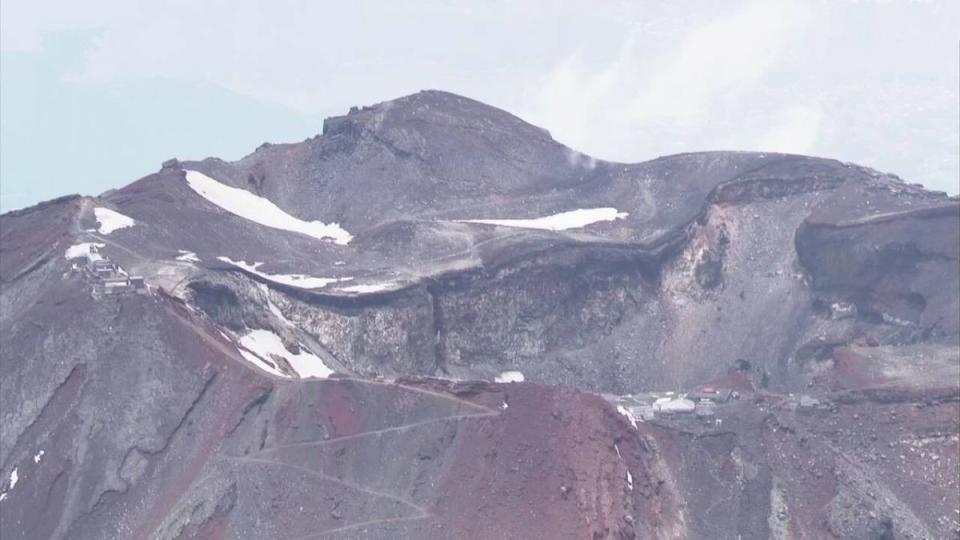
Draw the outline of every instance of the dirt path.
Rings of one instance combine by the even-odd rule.
[[[495,414],[500,414],[500,411],[498,411],[489,407],[482,405],[447,394],[435,391],[425,389],[414,386],[405,385],[401,383],[393,383],[394,386],[411,391],[433,396],[450,401],[457,402],[461,404]]]
[[[379,381],[353,377],[337,377],[336,380],[342,380],[351,381],[362,384],[396,388],[402,388],[406,390],[436,397],[449,401],[453,401],[477,409],[496,414],[500,414],[500,411],[460,398],[451,395],[447,393],[425,389],[417,386],[409,385],[392,381]]]
[[[93,238],[98,242],[103,243],[121,250],[141,261],[151,262],[151,259],[124,245],[107,238],[103,235],[92,232],[86,231],[83,233]]]
[[[414,515],[363,521],[292,538],[288,540],[309,540],[372,525],[410,521],[436,517],[425,508],[406,498],[370,489],[358,484],[346,481],[316,470],[285,462],[278,459],[263,459],[256,456],[268,456],[280,450],[291,448],[320,447],[334,443],[380,435],[386,433],[399,433],[424,426],[447,421],[458,422],[465,419],[499,416],[502,412],[458,398],[438,392],[396,383],[383,383],[358,379],[350,379],[363,384],[372,384],[402,388],[406,390],[433,396],[478,410],[476,413],[458,414],[398,425],[382,429],[372,430],[327,440],[306,441],[281,445],[265,449],[247,456],[227,457],[228,460],[241,464],[252,464],[268,466],[284,466],[326,480],[330,481],[365,494],[398,502],[414,510]]]
[[[377,430],[373,430],[324,440],[306,441],[281,445],[269,448],[250,454],[251,456],[264,455],[277,451],[289,448],[297,448],[327,445],[384,433],[401,432],[426,425],[438,423],[445,421],[458,421],[462,419],[496,416],[496,412],[484,412],[486,413],[456,415],[436,418]]]
[[[290,468],[343,486],[366,494],[374,497],[388,499],[410,507],[424,514],[428,514],[427,510],[420,506],[412,502],[393,495],[368,489],[358,484],[342,480],[322,472],[298,465],[288,463],[281,461],[259,459],[251,457],[227,457],[228,460],[241,463],[246,463],[270,466],[278,466]]]
[[[362,527],[393,522],[410,521],[434,517],[427,509],[406,498],[370,489],[362,485],[340,479],[326,473],[276,459],[268,459],[272,454],[283,449],[303,447],[321,447],[329,444],[369,437],[375,437],[385,433],[401,433],[421,427],[444,422],[459,422],[464,419],[492,417],[502,414],[502,411],[441,392],[400,383],[344,377],[330,382],[351,381],[359,384],[380,386],[404,390],[437,398],[454,404],[459,408],[466,408],[467,412],[357,433],[332,439],[293,443],[268,448],[246,456],[220,456],[224,460],[242,466],[277,466],[295,470],[373,497],[389,500],[403,505],[412,511],[412,515],[363,521],[298,537],[290,540],[304,540],[321,537]],[[258,370],[242,358],[234,346],[216,334],[216,329],[182,308],[174,302],[161,298],[165,305],[165,309],[200,338],[206,345],[263,377],[276,380],[280,378]],[[162,521],[161,515],[167,515],[170,509],[165,512],[154,512],[140,532],[140,537],[145,537],[147,531],[155,531]],[[198,465],[208,459],[199,457],[191,467],[194,473],[198,472]],[[240,402],[232,402],[226,408],[239,410]],[[282,379],[296,384],[299,380]],[[226,429],[228,423],[224,422],[220,429]],[[230,414],[222,414],[224,419]]]
[[[413,516],[394,518],[389,518],[360,522],[332,529],[328,529],[324,531],[301,536],[294,537],[286,540],[308,540],[317,538],[321,538],[328,535],[372,525],[387,523],[393,523],[407,521],[412,521],[435,517],[432,513],[418,516]]]

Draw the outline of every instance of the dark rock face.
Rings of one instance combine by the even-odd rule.
[[[853,302],[860,313],[878,320],[894,320],[913,327],[909,333],[910,339],[936,335],[942,337],[954,335],[960,322],[959,283],[954,279],[960,255],[960,244],[956,243],[957,215],[955,207],[948,206],[886,214],[864,219],[838,223],[806,223],[797,233],[797,250],[801,260],[813,278],[812,286],[819,291]]]
[[[431,90],[326,120],[323,134],[301,143],[264,145],[238,162],[166,160],[160,171],[98,198],[69,197],[0,216],[0,521],[4,538],[789,538],[942,538],[960,531],[956,477],[960,408],[960,202],[870,170],[830,160],[788,155],[717,152],[671,156],[633,165],[598,161],[558,144],[544,131],[500,110],[451,94]],[[340,223],[354,238],[340,244],[241,218],[199,195],[186,181],[186,171],[198,171],[223,184],[261,197],[296,219]],[[734,388],[741,397],[698,415],[663,415],[635,426],[593,392],[685,391],[704,383]],[[83,257],[66,259],[65,251],[93,243],[98,254],[147,282],[148,291],[103,295]],[[613,218],[554,230],[465,221],[530,219],[596,207],[612,209]],[[99,231],[95,208],[107,208],[134,219],[133,226]],[[323,381],[297,377],[304,357],[338,374]],[[492,384],[503,372],[521,372],[527,383]]]

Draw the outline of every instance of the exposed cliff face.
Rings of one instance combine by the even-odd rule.
[[[357,373],[444,375],[490,378],[504,370],[520,370],[534,380],[609,392],[627,392],[645,388],[684,387],[723,375],[739,359],[746,359],[766,373],[774,386],[798,388],[803,384],[794,371],[797,362],[817,341],[846,342],[857,338],[901,343],[924,331],[939,342],[956,343],[956,249],[957,203],[897,187],[887,179],[867,180],[859,169],[805,158],[785,157],[717,185],[675,228],[659,231],[649,243],[481,225],[477,233],[452,224],[458,243],[476,233],[474,247],[423,262],[416,274],[397,279],[395,289],[357,296],[273,286],[283,311],[349,369]],[[422,243],[424,226],[406,221],[390,242],[372,241],[361,232],[355,243],[366,259],[385,264],[379,252],[452,251],[441,243]],[[842,242],[838,232],[872,226],[876,238]],[[853,305],[857,316],[838,320],[830,305]],[[924,240],[916,231],[931,223],[937,230]],[[401,276],[411,268],[404,263],[389,270]],[[372,233],[380,240],[390,225],[379,225]],[[444,224],[430,223],[434,239]],[[955,287],[938,296],[942,281]],[[349,260],[337,271],[353,273]],[[824,214],[840,224],[821,223]],[[602,235],[612,224],[597,224]],[[925,205],[921,210],[890,210]]]
[[[327,120],[322,135],[297,144],[266,145],[239,161],[176,162],[101,199],[72,197],[0,217],[0,383],[0,508],[5,538],[165,538],[258,537],[285,538],[632,538],[947,537],[959,527],[955,484],[960,356],[960,203],[860,167],[803,156],[719,152],[671,156],[633,165],[595,161],[555,142],[542,130],[477,102],[440,92],[425,92]],[[632,423],[594,393],[682,390],[713,381],[742,395],[710,415]],[[146,280],[148,289],[109,294],[86,259],[103,258]],[[98,223],[96,208],[107,208],[133,220],[116,230]],[[302,379],[319,365],[339,375],[325,380]],[[509,384],[488,382],[516,372],[528,382]]]
[[[828,223],[808,222],[797,232],[797,251],[812,276],[812,285],[817,290],[841,300],[853,303],[861,317],[897,324],[905,328],[899,338],[905,341],[930,337],[942,338],[954,335],[960,322],[959,283],[954,279],[960,255],[960,244],[956,243],[957,211],[953,205],[893,212],[846,221]]]

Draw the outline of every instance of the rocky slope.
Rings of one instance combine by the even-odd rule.
[[[553,141],[548,133],[502,111],[451,94],[428,91],[327,119],[321,135],[297,144],[265,144],[240,161],[165,162],[160,171],[100,197],[69,197],[0,216],[0,428],[0,515],[4,538],[942,538],[960,535],[957,484],[960,419],[960,202],[856,165],[803,156],[724,152],[684,154],[637,164],[600,162]],[[738,397],[705,414],[639,416],[615,412],[618,396],[648,391],[688,391],[704,383],[737,390]]]

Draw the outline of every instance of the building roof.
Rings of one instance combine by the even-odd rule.
[[[731,390],[727,388],[718,388],[707,386],[703,386],[689,393],[688,397],[696,401],[704,399],[709,399],[718,402],[725,402],[731,397]]]

